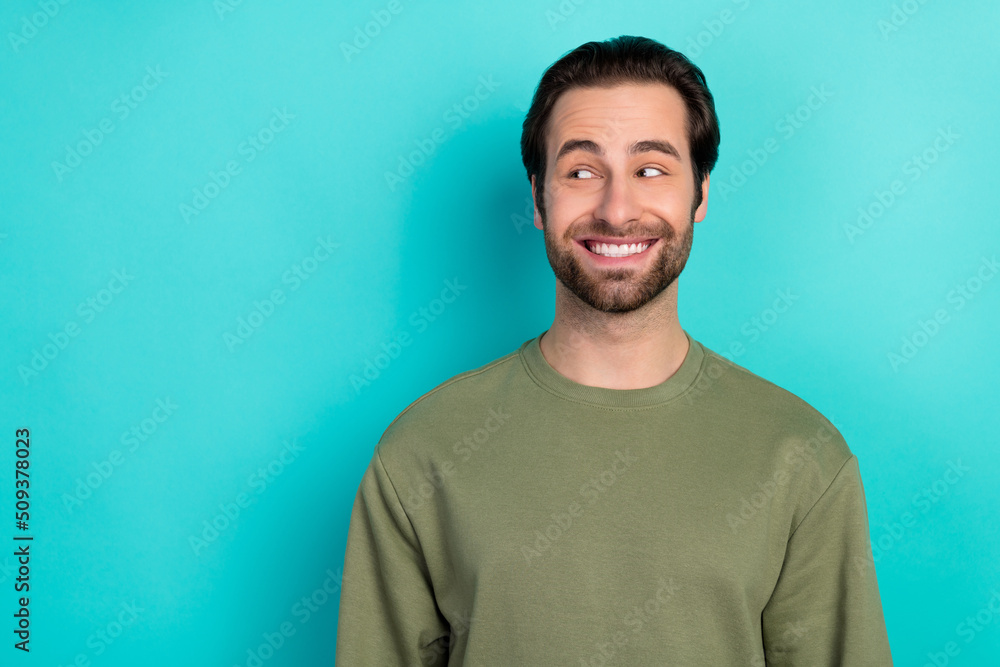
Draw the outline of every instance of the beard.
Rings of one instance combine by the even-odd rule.
[[[596,222],[585,228],[571,227],[567,229],[561,243],[551,235],[543,214],[542,219],[546,253],[551,267],[557,279],[582,301],[597,310],[608,313],[625,313],[637,310],[652,300],[674,283],[682,271],[689,256],[693,241],[694,213],[692,209],[686,226],[680,235],[665,221],[661,229],[617,229],[606,223]],[[587,233],[621,238],[630,237],[658,238],[657,242],[644,252],[654,252],[648,268],[595,269],[586,267],[574,248],[573,237]]]

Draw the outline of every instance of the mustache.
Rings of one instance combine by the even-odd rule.
[[[632,238],[660,238],[669,240],[676,235],[676,231],[668,224],[664,223],[662,227],[653,229],[636,227],[624,229],[603,221],[595,221],[586,225],[577,227],[570,226],[564,235],[566,240],[589,235],[623,239]]]

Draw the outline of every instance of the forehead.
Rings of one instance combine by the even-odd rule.
[[[573,88],[562,94],[555,103],[550,119],[547,141],[550,160],[562,143],[569,139],[590,139],[613,150],[622,147],[635,140],[666,139],[675,145],[684,157],[689,155],[686,127],[687,111],[682,97],[673,87],[658,83],[626,84],[608,88]]]

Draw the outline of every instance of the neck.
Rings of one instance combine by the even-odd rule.
[[[677,371],[687,354],[689,343],[677,317],[677,281],[644,306],[630,313],[607,313],[596,310],[579,299],[557,280],[556,312],[554,322],[539,341],[541,352],[550,365],[563,376],[583,385],[616,389],[648,388],[662,383]]]

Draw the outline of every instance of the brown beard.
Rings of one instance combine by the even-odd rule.
[[[664,224],[661,230],[633,230],[619,230],[606,223],[596,222],[584,230],[568,228],[561,247],[555,243],[542,216],[546,253],[556,278],[581,300],[595,309],[609,313],[622,313],[634,311],[655,298],[675,281],[682,271],[689,256],[693,241],[694,213],[693,208],[682,237],[669,224]],[[578,237],[584,233],[607,236],[659,238],[646,252],[655,252],[651,267],[641,274],[631,268],[599,270],[599,276],[585,269],[572,246],[574,236]]]

